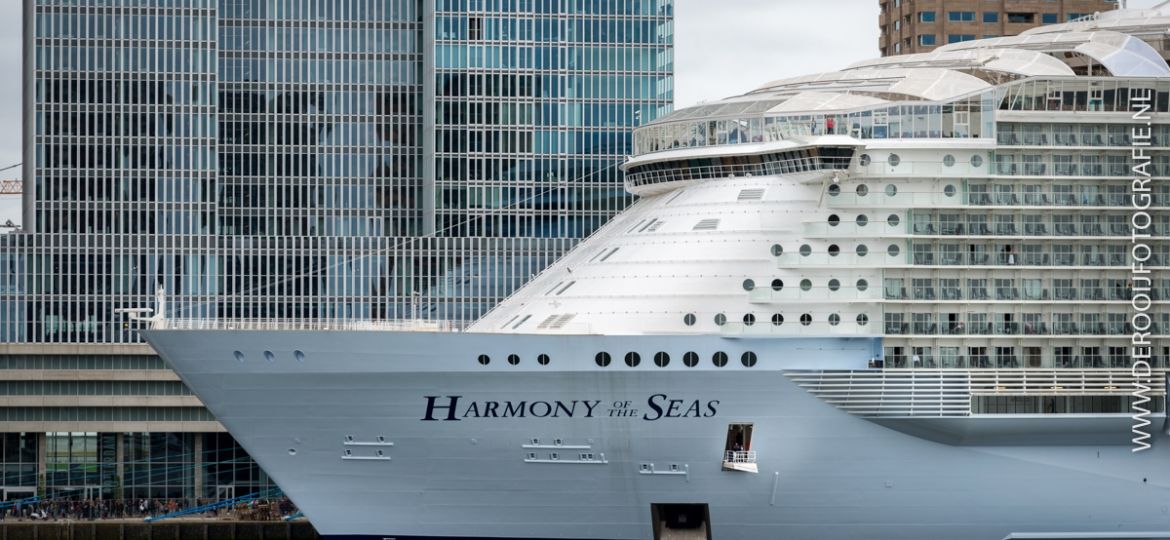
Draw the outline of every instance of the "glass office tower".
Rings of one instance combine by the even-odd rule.
[[[25,0],[24,99],[25,231],[0,237],[0,430],[14,441],[0,459],[21,474],[1,479],[8,498],[36,490],[97,496],[216,497],[258,489],[266,482],[198,402],[114,310],[153,306],[156,288],[166,289],[168,316],[190,318],[384,319],[419,317],[469,323],[629,203],[617,165],[631,150],[629,129],[669,111],[672,103],[673,7],[666,0]],[[84,462],[88,476],[49,474]]]

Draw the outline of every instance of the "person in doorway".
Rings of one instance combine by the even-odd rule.
[[[835,120],[831,117],[827,117],[825,122],[826,130],[826,134],[834,134],[835,126]]]

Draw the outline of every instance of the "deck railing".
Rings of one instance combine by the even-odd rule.
[[[266,331],[407,331],[430,332],[457,332],[463,330],[463,324],[456,321],[436,320],[301,320],[279,319],[171,319],[153,319],[150,324],[152,329],[187,330],[225,330]]]
[[[724,461],[730,463],[749,463],[753,464],[757,462],[757,451],[738,451],[730,450],[726,452]]]

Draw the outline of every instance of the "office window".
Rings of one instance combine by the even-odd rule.
[[[1031,13],[1007,13],[1007,22],[1012,23],[1025,23],[1029,24],[1034,23],[1035,14]]]
[[[983,23],[997,23],[999,20],[999,12],[983,12]]]
[[[1058,21],[1058,13],[1042,13],[1042,24],[1056,24]]]
[[[936,22],[936,15],[934,11],[925,11],[923,12],[919,12],[919,22]]]
[[[948,13],[948,20],[952,22],[973,22],[975,19],[975,12],[971,11],[952,11]]]
[[[974,40],[976,36],[969,34],[949,34],[947,37],[947,43],[956,43],[966,41]]]
[[[1087,14],[1079,13],[1068,13],[1067,15],[1068,21],[1073,21],[1080,18],[1085,16]]]
[[[919,45],[930,46],[936,44],[936,36],[933,34],[926,35],[919,35],[918,37]]]
[[[901,29],[901,20],[895,20],[894,23],[894,30],[897,31]]]

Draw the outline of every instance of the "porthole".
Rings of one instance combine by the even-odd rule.
[[[867,166],[872,162],[872,157],[867,154],[861,154],[859,157],[859,163],[862,167]]]
[[[859,244],[856,249],[857,256],[862,257],[866,256],[868,253],[868,247],[863,244]]]
[[[866,196],[868,193],[868,188],[865,184],[861,184],[856,187],[856,194],[859,196]]]
[[[836,278],[828,280],[828,286],[829,290],[835,292],[840,289],[840,281]]]
[[[699,357],[697,353],[693,352],[686,352],[683,357],[683,362],[686,367],[695,367],[699,361]]]
[[[778,244],[773,244],[770,249],[772,256],[777,257],[781,256],[784,251],[782,246]]]
[[[867,280],[863,279],[858,279],[856,283],[856,287],[858,291],[863,292],[867,290],[868,284]]]
[[[745,352],[741,355],[741,362],[744,367],[750,368],[755,366],[757,362],[757,355],[753,352],[749,351]]]
[[[269,362],[274,362],[275,360],[275,356],[273,352],[269,351],[264,351],[263,355],[264,355],[265,360]]]
[[[771,283],[771,287],[773,291],[780,291],[783,289],[784,285],[783,281],[780,279],[773,279]]]
[[[976,154],[972,156],[970,160],[970,164],[974,167],[981,167],[983,164],[983,159],[981,155]]]
[[[489,356],[485,354],[480,354],[477,359],[480,365],[485,365],[485,366],[490,364],[490,358]]]
[[[802,279],[800,283],[800,287],[802,291],[808,291],[811,289],[812,285],[811,280],[807,279]]]
[[[800,320],[802,325],[804,326],[808,326],[810,325],[812,321],[812,317],[810,314],[806,313],[801,315]]]
[[[290,456],[294,456],[297,454],[297,450],[293,448],[289,448],[288,453]]]
[[[550,362],[550,357],[546,354],[542,354],[538,355],[537,360],[538,364],[542,365],[548,365]]]
[[[640,363],[640,355],[635,352],[628,352],[624,358],[625,364],[630,367],[637,367]]]
[[[665,352],[657,352],[654,357],[654,362],[657,367],[666,367],[670,363],[670,359],[669,355]]]
[[[953,197],[956,195],[957,191],[955,186],[949,184],[944,187],[944,195],[947,197]]]
[[[888,184],[885,188],[885,194],[890,197],[894,197],[897,193],[897,189],[896,185],[892,184]]]
[[[807,256],[811,255],[812,250],[810,245],[806,244],[805,244],[800,247],[800,254],[803,256],[807,257]]]
[[[840,315],[835,313],[829,315],[828,320],[830,326],[835,326],[839,325],[840,321]]]
[[[860,227],[865,227],[868,223],[868,218],[866,215],[862,214],[857,216],[856,220],[856,224]]]
[[[898,166],[900,163],[900,156],[896,154],[890,154],[888,158],[888,163],[892,166]]]
[[[754,314],[748,313],[743,316],[742,321],[745,326],[753,326],[756,320]]]
[[[828,248],[828,252],[830,256],[835,257],[840,254],[840,247],[835,244],[831,244]]]
[[[694,313],[687,313],[684,317],[684,324],[687,326],[692,326],[696,323],[697,319]]]
[[[891,227],[897,227],[900,223],[900,217],[895,214],[890,214],[887,219],[887,224]]]
[[[728,361],[728,357],[725,353],[720,351],[713,354],[712,359],[712,363],[717,367],[724,367]]]
[[[955,165],[956,161],[955,157],[950,154],[946,154],[943,158],[943,164],[947,167],[951,167]]]
[[[722,313],[714,315],[714,321],[717,326],[723,326],[726,322],[726,315]]]
[[[294,350],[294,358],[299,362],[304,362],[305,358],[305,354],[301,351],[300,350],[296,350],[295,352]]]
[[[864,326],[868,324],[868,316],[863,313],[857,316],[856,319],[858,326]]]
[[[835,214],[829,216],[828,220],[828,224],[833,227],[837,226],[840,222],[841,221],[839,216]]]
[[[598,352],[595,357],[595,363],[600,367],[608,367],[611,362],[611,355],[606,352]]]
[[[511,354],[507,356],[507,361],[509,364],[514,366],[519,364],[520,362],[520,357],[515,354]]]
[[[888,246],[887,251],[888,255],[892,257],[896,256],[900,253],[900,249],[896,244],[892,244]]]
[[[243,353],[240,351],[234,351],[233,355],[235,359],[239,362],[243,362],[245,358]]]
[[[836,184],[831,184],[828,188],[828,192],[831,197],[835,197],[839,195],[841,191],[840,185]]]
[[[755,286],[754,280],[750,279],[745,279],[742,284],[743,290],[750,291],[754,290]]]

